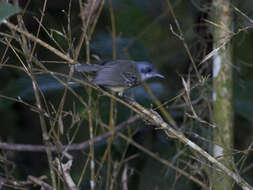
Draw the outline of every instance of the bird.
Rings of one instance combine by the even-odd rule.
[[[156,77],[165,78],[164,76],[158,73],[154,66],[150,63],[146,61],[121,60],[115,60],[103,62],[99,64],[76,64],[74,69],[78,72],[82,72],[86,73],[91,76],[94,76],[91,82],[95,84],[106,88],[114,92],[118,93],[119,96],[122,96],[124,91],[129,88],[135,87],[139,85],[148,79]]]

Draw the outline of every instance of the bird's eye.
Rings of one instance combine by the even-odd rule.
[[[148,73],[152,71],[152,70],[149,66],[146,70],[146,73]]]
[[[140,71],[143,73],[149,73],[153,70],[149,67],[145,67],[147,68],[144,68]]]

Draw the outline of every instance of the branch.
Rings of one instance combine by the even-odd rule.
[[[46,183],[40,179],[32,176],[28,176],[28,180],[32,182],[34,184],[41,186],[41,189],[48,190],[53,190],[53,187]]]
[[[74,182],[71,176],[70,175],[70,169],[72,165],[72,160],[70,160],[66,163],[65,164],[61,163],[59,159],[57,158],[55,161],[56,164],[59,172],[63,177],[64,179],[64,181],[67,185],[69,190],[79,190],[79,189]]]
[[[145,119],[149,119],[150,122],[156,126],[159,126],[161,130],[163,130],[168,137],[172,134],[181,142],[188,146],[203,156],[210,162],[225,173],[225,174],[229,176],[244,190],[253,190],[253,187],[251,186],[237,173],[228,168],[208,153],[199,146],[184,136],[184,134],[179,131],[178,131],[171,127],[168,123],[164,122],[160,115],[156,112],[152,110],[149,110],[145,108],[136,102],[134,101],[130,103],[132,104],[131,105],[135,107],[145,115]]]
[[[0,142],[0,149],[5,150],[16,151],[20,151],[39,152],[44,152],[46,151],[46,147],[43,145],[39,145],[19,144],[13,144],[2,142]],[[112,136],[113,133],[114,135],[123,130],[127,128],[129,125],[130,124],[136,121],[139,117],[140,116],[136,115],[116,126],[115,131],[110,131],[102,135],[98,136],[93,139],[94,143],[96,144],[107,139],[108,137]],[[83,150],[89,147],[90,140],[88,140],[81,143],[79,143],[68,145],[62,145],[61,147],[51,146],[49,147],[50,151],[74,151]]]
[[[33,176],[28,176],[26,181],[18,181],[13,179],[3,178],[5,177],[0,177],[0,189],[2,190],[5,186],[8,187],[13,187],[15,189],[26,189],[31,186],[32,185],[37,185],[41,186],[41,189],[48,190],[53,190],[52,186],[51,186],[42,180],[47,178],[44,176],[38,178]],[[26,186],[27,188],[25,188]]]
[[[75,61],[67,56],[67,55],[61,52],[55,48],[51,46],[45,42],[41,40],[35,36],[31,34],[16,26],[9,22],[5,22],[5,23],[9,28],[18,32],[22,34],[28,38],[39,44],[49,50],[57,55],[68,62],[68,63],[73,64],[75,63]]]

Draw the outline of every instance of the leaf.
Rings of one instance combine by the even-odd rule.
[[[10,4],[2,2],[0,2],[0,24],[4,22],[5,20],[6,19],[15,14],[21,11],[21,9],[15,6],[13,6]]]

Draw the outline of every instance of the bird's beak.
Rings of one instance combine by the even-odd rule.
[[[165,79],[166,78],[162,75],[158,73],[155,73],[154,76],[157,77]]]

